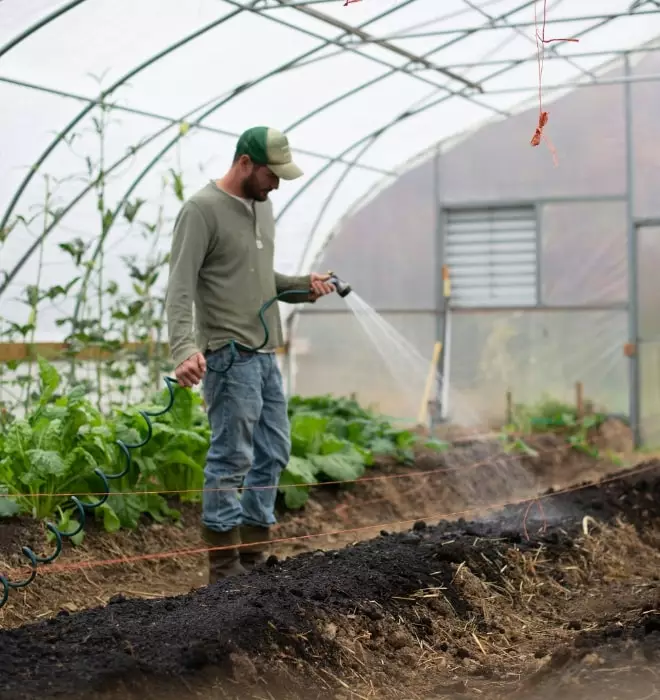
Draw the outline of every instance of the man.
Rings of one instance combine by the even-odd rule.
[[[257,352],[233,351],[231,340],[253,349],[264,344],[265,333],[258,314],[262,305],[277,294],[294,290],[304,291],[281,298],[289,303],[311,302],[335,290],[327,275],[317,274],[295,277],[278,274],[273,268],[275,224],[269,193],[278,188],[280,180],[294,180],[304,174],[292,159],[287,137],[275,129],[260,126],[249,129],[239,137],[231,169],[220,180],[212,181],[184,203],[174,227],[166,305],[170,347],[179,384],[189,388],[203,380],[203,392],[211,428],[211,440],[206,462],[203,500],[202,533],[207,545],[222,548],[209,552],[209,583],[245,572],[264,560],[270,529],[275,522],[274,511],[277,483],[290,457],[290,429],[281,375],[274,352],[283,342],[278,304],[274,304],[263,314],[268,328],[268,342]],[[195,306],[195,334],[193,330],[193,301]],[[238,497],[237,488],[245,487]]]

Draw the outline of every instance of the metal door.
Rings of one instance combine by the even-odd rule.
[[[637,354],[639,377],[639,434],[641,445],[651,448],[660,448],[660,220],[650,222],[640,223],[636,226],[637,246],[637,293],[638,299],[637,322]]]

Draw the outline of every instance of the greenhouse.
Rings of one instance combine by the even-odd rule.
[[[656,697],[659,637],[660,445],[660,139],[660,2],[654,0],[97,0],[0,0],[0,684],[3,700],[64,697],[303,700],[596,699]],[[227,174],[244,167],[269,177],[275,231],[258,261],[261,291],[217,273],[226,293],[207,300],[247,327],[279,309],[284,333],[263,355],[232,340],[230,364],[213,371],[210,345],[179,363],[167,320],[180,214],[204,187],[233,194]],[[263,159],[236,150],[241,133],[258,126],[281,131],[303,175],[290,181],[278,175],[271,131],[264,131]],[[247,230],[219,218],[244,272],[255,273],[244,251],[264,248],[254,200]],[[303,278],[306,304],[264,294],[282,276]],[[188,387],[180,368],[199,355],[201,386]],[[314,273],[331,273],[336,287],[316,296]],[[202,301],[199,269],[187,289]],[[214,251],[198,246],[199,261]]]
[[[660,459],[660,138],[660,0],[0,0],[0,684],[3,700],[54,698],[280,700],[535,700],[657,697],[660,650]],[[188,339],[194,315],[210,343]],[[199,197],[211,191],[212,226]]]
[[[653,272],[656,252],[658,164],[652,137],[658,71],[656,38],[660,17],[656,2],[577,2],[475,2],[298,0],[243,3],[208,0],[130,5],[130,23],[116,2],[4,2],[0,10],[3,141],[1,294],[5,361],[25,357],[25,344],[57,344],[80,361],[79,371],[114,394],[129,363],[135,376],[127,383],[158,382],[168,358],[163,317],[164,268],[174,219],[182,202],[227,166],[238,134],[254,122],[275,125],[288,135],[306,176],[273,194],[277,218],[277,268],[284,274],[331,267],[350,281],[361,298],[412,344],[410,373],[403,388],[350,308],[339,299],[304,310],[283,303],[290,336],[283,360],[291,393],[350,392],[405,420],[423,413],[435,343],[443,341],[442,265],[448,265],[455,293],[446,306],[456,311],[447,343],[447,410],[464,421],[503,419],[507,390],[515,401],[533,401],[548,393],[563,399],[581,381],[590,399],[642,426],[659,410]],[[108,378],[88,360],[101,343],[118,360]],[[538,149],[529,146],[537,124],[540,98],[550,113],[547,137]],[[474,239],[473,270],[461,266],[460,226]],[[405,351],[395,345],[389,364],[406,365]],[[243,36],[252,36],[254,49],[242,56]],[[149,360],[128,342],[148,347]],[[452,248],[460,252],[452,276]]]

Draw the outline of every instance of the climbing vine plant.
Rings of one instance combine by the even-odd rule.
[[[14,411],[28,412],[37,399],[35,346],[38,340],[38,324],[47,306],[50,315],[56,313],[55,326],[61,330],[66,349],[59,361],[66,386],[82,386],[92,396],[96,410],[106,410],[112,405],[128,405],[161,388],[162,375],[170,369],[168,354],[164,351],[164,272],[167,268],[172,219],[166,212],[185,200],[185,189],[177,152],[177,167],[169,167],[161,176],[160,196],[150,203],[139,197],[112,199],[113,184],[117,177],[117,161],[112,163],[108,156],[108,138],[114,128],[122,127],[111,104],[102,98],[91,114],[85,129],[68,135],[63,141],[81,170],[61,180],[43,174],[43,202],[28,212],[17,215],[0,234],[0,250],[22,231],[40,242],[35,252],[36,278],[19,293],[25,309],[24,318],[0,318],[0,342],[19,343],[27,348],[26,356],[0,364],[0,430]],[[59,194],[73,182],[93,199],[97,222],[93,233],[74,230],[58,220],[70,203]],[[46,284],[47,251],[54,246],[66,257],[70,278],[51,285]],[[143,247],[139,257],[116,254],[127,238],[141,240]],[[8,275],[0,263],[0,280]],[[88,146],[85,152],[80,151],[81,142]]]

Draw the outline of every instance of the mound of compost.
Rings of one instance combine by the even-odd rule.
[[[655,610],[645,611],[633,624],[626,626],[619,624],[606,626],[603,630],[580,634],[572,645],[564,647],[554,652],[549,662],[538,672],[530,677],[517,692],[510,695],[511,700],[554,700],[564,694],[575,700],[637,700],[656,697],[658,693],[658,667],[660,663],[660,615]]]
[[[395,535],[384,532],[373,540],[337,551],[308,553],[280,562],[271,557],[267,565],[251,574],[210,586],[182,596],[151,601],[116,598],[105,607],[73,614],[63,613],[53,619],[0,633],[0,684],[3,700],[95,693],[112,689],[117,683],[159,677],[184,679],[209,668],[237,679],[236,655],[248,654],[265,659],[277,655],[331,667],[339,663],[340,650],[327,626],[319,626],[318,621],[361,615],[372,621],[376,628],[386,613],[396,613],[397,600],[424,590],[441,590],[455,616],[475,615],[455,579],[457,564],[468,562],[472,572],[496,582],[503,569],[502,547],[533,551],[542,545],[549,556],[570,550],[581,531],[584,514],[609,523],[620,517],[638,528],[660,518],[660,463],[646,463],[635,470],[576,491],[553,494],[543,500],[545,518],[525,505],[508,508],[480,522],[443,522],[433,527],[419,521],[409,532]],[[420,618],[418,634],[423,637],[432,620]],[[466,652],[458,648],[446,650],[460,659]]]

